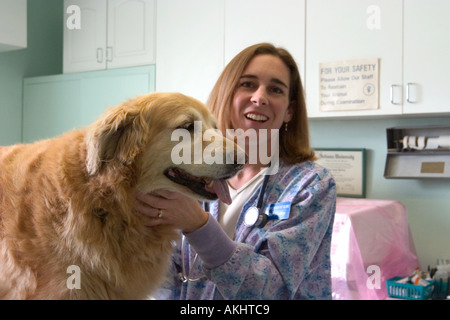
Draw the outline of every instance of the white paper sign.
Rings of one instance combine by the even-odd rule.
[[[319,105],[320,111],[368,110],[379,108],[379,59],[375,58],[373,59],[363,59],[320,63],[319,68]]]

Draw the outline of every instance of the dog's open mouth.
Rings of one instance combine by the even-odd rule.
[[[226,179],[231,177],[226,177],[219,179],[210,178],[206,177],[198,177],[194,176],[179,168],[171,167],[164,171],[165,176],[174,182],[185,186],[194,192],[202,196],[207,199],[212,200],[219,198],[224,203],[228,204],[232,203]]]

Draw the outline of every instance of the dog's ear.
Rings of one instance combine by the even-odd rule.
[[[86,136],[86,145],[87,151],[86,160],[87,170],[90,175],[100,172],[103,166],[109,163],[120,163],[125,165],[129,165],[133,163],[137,155],[142,151],[147,135],[147,129],[146,122],[143,117],[138,108],[124,106],[120,106],[109,110],[103,117],[89,127]]]

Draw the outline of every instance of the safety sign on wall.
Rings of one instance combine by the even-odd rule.
[[[319,68],[319,105],[320,111],[370,110],[379,108],[379,58],[364,59],[340,61],[320,63]]]

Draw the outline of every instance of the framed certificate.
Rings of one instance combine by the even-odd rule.
[[[337,187],[337,196],[361,198],[365,198],[366,194],[365,181],[365,155],[366,151],[364,148],[358,149],[343,149],[321,148],[315,148],[316,154],[318,158],[316,162],[326,168],[331,172],[335,179]]]

